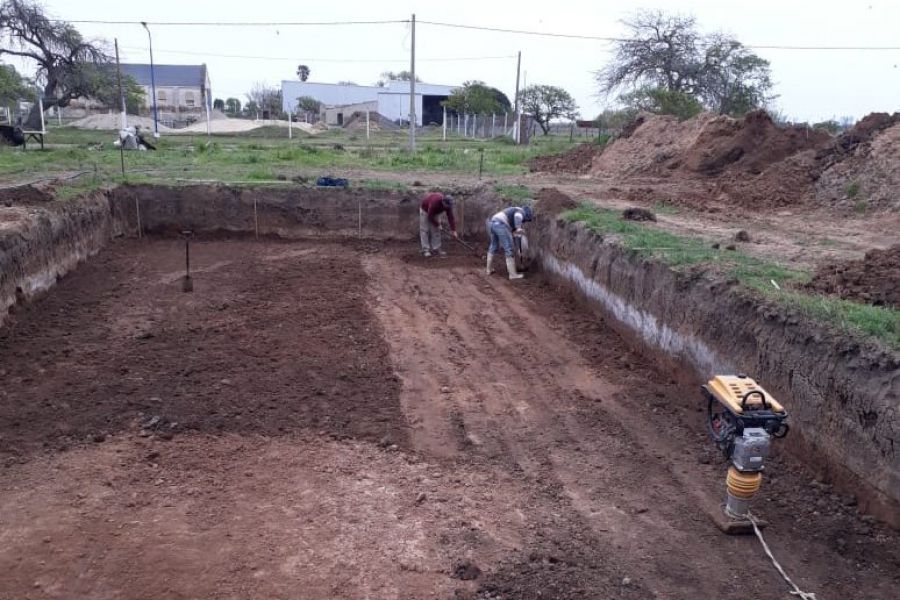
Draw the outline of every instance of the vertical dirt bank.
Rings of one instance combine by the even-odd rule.
[[[142,230],[152,233],[178,232],[184,229],[209,232],[254,233],[290,238],[315,237],[363,237],[371,239],[407,239],[417,236],[419,201],[425,192],[408,192],[330,188],[272,188],[262,189],[205,185],[174,187],[140,185],[118,187],[110,193],[112,211],[136,231],[138,206]],[[462,221],[466,233],[482,232],[485,212],[478,209],[483,205],[478,192],[457,193],[457,220]]]
[[[663,265],[647,261],[576,224],[545,216],[533,230],[531,243],[538,251],[542,266],[592,302],[599,305],[646,348],[675,360],[700,382],[715,373],[745,372],[752,375],[786,403],[792,415],[793,432],[788,438],[788,446],[801,452],[807,462],[820,468],[827,477],[857,495],[862,507],[896,526],[900,525],[900,446],[900,354],[885,348],[862,345],[822,324],[754,299],[724,282],[676,272]]]
[[[10,202],[8,206],[0,206],[0,325],[14,305],[50,288],[54,283],[88,257],[98,252],[117,228],[112,217],[105,194],[98,193],[85,198],[68,202]]]

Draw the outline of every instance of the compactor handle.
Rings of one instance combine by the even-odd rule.
[[[741,404],[741,408],[746,411],[747,407],[747,402],[750,397],[754,395],[758,395],[760,397],[763,409],[770,409],[770,405],[766,399],[765,393],[760,390],[750,390],[742,396]]]

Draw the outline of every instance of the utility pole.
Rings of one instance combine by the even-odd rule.
[[[117,72],[117,78],[118,90],[122,107],[122,127],[123,131],[127,127],[126,116],[126,103],[122,88],[121,71],[119,57],[119,52],[117,38],[115,38],[115,48]],[[120,134],[119,139],[121,170],[123,178],[125,177],[124,150],[124,140]]]
[[[518,52],[516,81],[515,90],[515,109],[514,114],[516,121],[515,128],[514,126],[515,143],[519,145],[520,137],[520,132],[521,120],[519,112],[519,85],[521,66],[521,51]]]
[[[152,102],[154,125],[154,138],[159,139],[158,122],[158,117],[157,98],[155,84],[154,61],[152,47],[152,35],[146,22],[142,21],[141,24],[148,34],[150,57],[151,88],[151,92],[153,97]]]
[[[410,108],[409,112],[410,128],[410,151],[414,153],[416,150],[416,93],[415,89],[416,85],[415,64],[415,48],[416,44],[415,37],[415,30],[416,18],[413,12],[411,20],[411,55],[410,78]]]

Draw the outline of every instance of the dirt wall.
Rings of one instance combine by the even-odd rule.
[[[138,209],[142,230],[149,233],[177,233],[183,230],[250,234],[273,235],[286,238],[327,237],[341,236],[374,239],[409,239],[418,236],[418,215],[420,198],[425,192],[408,192],[330,188],[252,188],[204,185],[171,187],[140,185],[118,187],[110,193],[110,204],[115,215],[127,224],[128,230],[136,232]],[[457,203],[456,214],[466,235],[476,235],[482,231],[486,212],[480,208],[485,204],[476,200],[483,193],[476,191],[456,192]]]
[[[118,228],[113,218],[105,195],[99,192],[89,197],[69,202],[49,202],[41,203],[9,201],[9,206],[0,206],[0,325],[17,303],[25,301],[50,288],[59,279],[88,257],[98,252]]]
[[[532,247],[538,249],[543,267],[615,318],[621,328],[644,347],[686,367],[698,383],[717,373],[748,373],[760,381],[789,407],[793,429],[785,444],[840,487],[857,496],[862,509],[900,527],[900,381],[900,354],[883,348],[859,344],[821,324],[754,299],[726,283],[672,271],[664,265],[647,261],[587,230],[581,225],[542,217],[531,235]],[[699,390],[696,399],[684,399],[701,405]]]

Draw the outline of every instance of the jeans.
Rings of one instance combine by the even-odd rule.
[[[432,224],[429,220],[426,212],[420,209],[419,214],[419,229],[422,251],[439,251],[441,247],[441,237],[440,228]]]
[[[493,254],[497,253],[499,246],[502,246],[506,257],[510,258],[514,257],[512,233],[509,227],[500,221],[491,220],[486,221],[487,231],[490,238],[490,245],[487,253]]]

